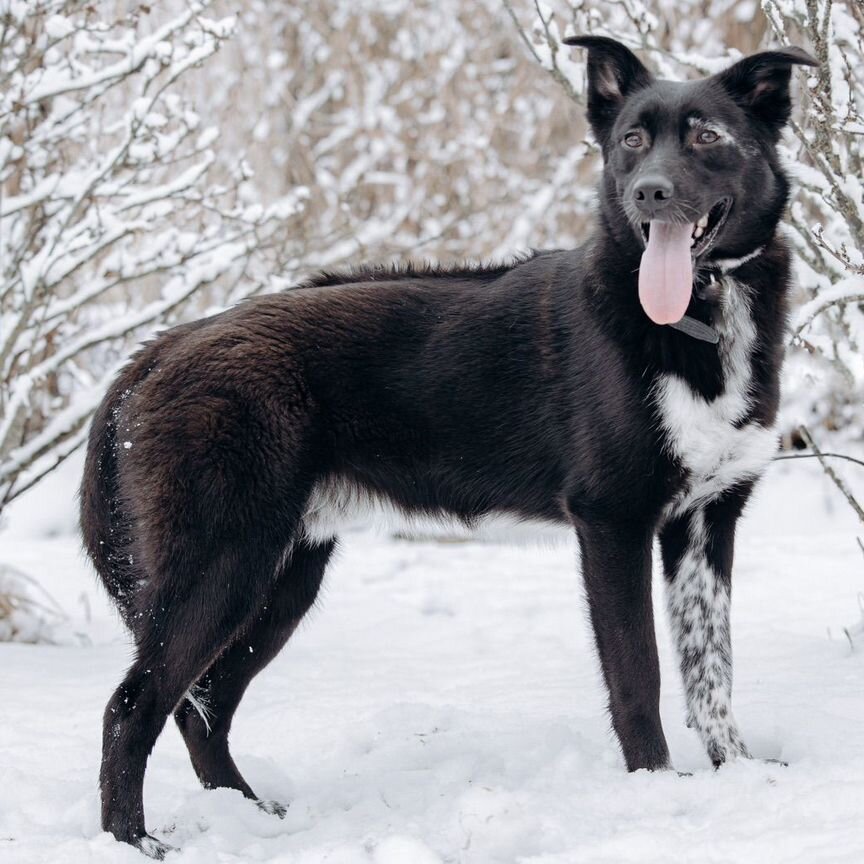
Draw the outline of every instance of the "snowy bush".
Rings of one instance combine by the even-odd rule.
[[[103,7],[64,0],[0,3],[0,348],[0,511],[83,443],[88,417],[108,381],[127,354],[129,338],[147,334],[157,325],[175,320],[197,289],[229,276],[236,279],[270,240],[281,218],[302,208],[303,189],[266,210],[243,198],[249,176],[241,161],[231,175],[215,174],[218,128],[206,124],[179,87],[185,76],[213,56],[232,33],[234,20],[206,17],[207,2],[184,3],[182,12],[164,22],[150,23],[145,5],[110,21]],[[238,285],[237,295],[254,288],[247,280]]]
[[[791,236],[797,253],[798,277],[805,299],[794,321],[792,372],[798,376],[795,404],[800,421],[811,418],[860,436],[864,423],[861,398],[864,391],[864,316],[864,113],[864,1],[827,2],[820,0],[762,0],[772,39],[782,44],[807,43],[822,66],[802,74],[802,107],[792,127],[792,140],[786,152],[788,166],[799,188],[790,213]]]

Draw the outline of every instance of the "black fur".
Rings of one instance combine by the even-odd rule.
[[[777,128],[787,117],[789,68],[807,55],[779,52],[744,61],[723,75],[685,84],[656,81],[632,53],[610,40],[575,40],[589,49],[589,116],[605,153],[598,227],[579,250],[536,253],[507,265],[453,269],[411,265],[317,276],[295,290],[250,300],[220,315],[167,331],[141,349],[120,375],[93,420],[82,490],[82,527],[87,550],[135,638],[136,659],[106,708],[101,779],[103,827],[159,856],[165,849],[146,837],[141,792],[146,760],[167,718],[174,712],[201,782],[254,794],[235,766],[226,746],[231,718],[250,679],[278,652],[315,598],[334,541],[307,535],[303,516],[312,491],[335,480],[411,512],[453,515],[469,524],[490,512],[573,525],[580,539],[584,578],[614,725],[629,769],[666,767],[670,762],[658,712],[659,676],[651,603],[651,547],[671,502],[688,487],[688,470],[670,451],[652,399],[658,376],[671,372],[710,401],[725,391],[719,348],[650,322],[638,303],[636,281],[642,249],[639,209],[630,197],[644,159],[675,183],[675,200],[699,213],[731,193],[732,209],[715,245],[697,262],[702,285],[721,259],[765,251],[736,269],[735,279],[748,289],[758,340],[749,360],[753,370],[751,409],[741,423],[772,424],[776,412],[789,272],[789,253],[775,232],[788,192],[774,149]],[[712,505],[718,534],[712,535],[710,556],[725,573],[731,568],[731,535],[750,483]],[[684,121],[693,112],[730,128],[741,146],[694,149]],[[689,314],[710,324],[721,313],[716,289],[692,300]],[[652,143],[643,155],[622,150],[621,136],[638,123]],[[673,571],[687,528],[666,522],[666,555]],[[192,688],[211,711],[210,734],[184,695]]]

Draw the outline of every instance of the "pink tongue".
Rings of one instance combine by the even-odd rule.
[[[648,244],[642,257],[639,273],[639,299],[647,315],[657,324],[677,323],[686,312],[691,296],[693,278],[690,243],[694,226],[690,224],[681,225],[651,221]]]

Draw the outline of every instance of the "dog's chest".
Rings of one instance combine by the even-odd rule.
[[[658,381],[655,392],[656,405],[668,450],[687,472],[687,481],[670,505],[670,512],[679,512],[717,497],[724,491],[746,480],[759,477],[777,448],[776,431],[755,422],[744,422],[759,395],[754,393],[752,366],[757,335],[743,287],[727,279],[725,285],[723,314],[716,325],[720,335],[718,349],[723,373],[723,390],[716,398],[708,400],[677,375],[663,375]]]

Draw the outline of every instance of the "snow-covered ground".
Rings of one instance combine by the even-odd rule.
[[[299,864],[504,864],[727,862],[861,863],[864,850],[864,644],[853,651],[841,629],[858,618],[857,596],[864,588],[864,561],[854,542],[855,516],[811,462],[773,465],[740,530],[733,600],[736,717],[754,754],[788,761],[788,768],[753,760],[712,771],[693,732],[684,727],[681,689],[662,612],[662,585],[656,585],[663,684],[662,713],[675,766],[693,775],[626,773],[609,726],[572,543],[521,546],[396,541],[364,532],[345,537],[318,607],[279,658],[252,685],[235,721],[232,740],[235,759],[260,796],[291,802],[285,821],[263,813],[235,792],[199,788],[177,731],[167,727],[151,758],[144,792],[150,831],[180,849],[167,859],[179,862],[295,862]],[[66,469],[13,511],[0,538],[0,560],[38,577],[71,615],[57,633],[62,645],[0,644],[0,861],[62,864],[146,860],[99,830],[97,779],[101,713],[130,656],[128,644],[70,530],[74,470]]]

